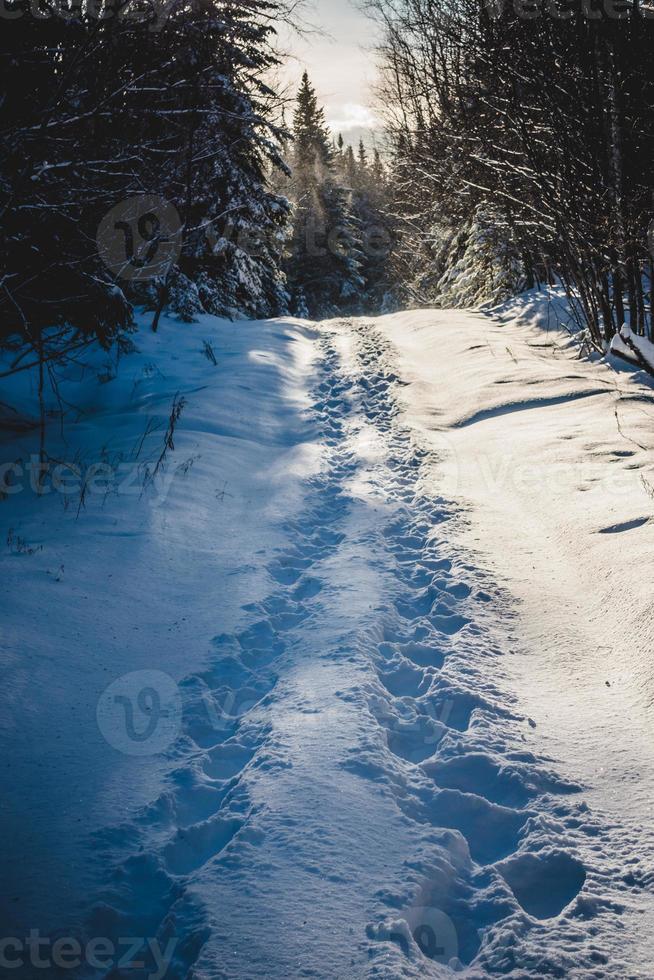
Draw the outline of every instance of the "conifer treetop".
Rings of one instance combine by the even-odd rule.
[[[326,122],[324,109],[319,105],[317,95],[306,70],[305,70],[297,97],[293,126],[296,166],[310,165],[317,162],[327,165],[331,164],[333,156],[330,133]]]

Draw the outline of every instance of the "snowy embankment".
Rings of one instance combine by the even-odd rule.
[[[441,311],[321,324],[229,324],[207,318],[192,328],[165,321],[157,338],[144,332],[116,378],[101,386],[88,373],[64,382],[66,401],[86,409],[56,449],[63,459],[76,459],[88,492],[36,496],[13,471],[11,496],[0,505],[8,535],[3,564],[4,605],[2,718],[7,768],[1,832],[13,845],[3,867],[5,935],[74,935],[90,976],[104,976],[126,952],[121,937],[140,937],[145,967],[123,975],[217,978],[359,977],[540,976],[646,978],[651,972],[653,833],[646,823],[654,788],[649,655],[653,640],[648,565],[652,542],[650,387],[611,365],[578,361],[562,333],[475,314]],[[156,476],[172,406],[186,402]],[[5,444],[5,459],[25,459],[25,435]],[[114,952],[100,964],[88,945],[99,938]],[[103,485],[91,464],[107,463]]]

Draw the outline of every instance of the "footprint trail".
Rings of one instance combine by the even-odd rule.
[[[429,480],[431,458],[402,419],[401,390],[392,348],[368,321],[343,321],[321,325],[321,372],[311,399],[323,457],[319,470],[306,484],[303,507],[285,521],[285,546],[265,557],[269,592],[262,602],[244,606],[242,626],[233,635],[220,632],[220,614],[207,668],[183,680],[184,732],[171,751],[166,791],[127,827],[109,829],[94,846],[116,869],[88,924],[97,936],[150,935],[175,945],[167,977],[202,980],[305,977],[378,978],[465,976],[564,977],[639,976],[622,963],[603,963],[601,932],[619,929],[631,885],[618,892],[609,883],[616,875],[600,854],[616,852],[615,832],[590,814],[580,787],[560,780],[554,763],[532,752],[528,722],[508,693],[502,666],[513,614],[510,597],[453,546],[448,526],[465,518],[455,502],[443,500]]]

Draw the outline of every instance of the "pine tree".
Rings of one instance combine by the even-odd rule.
[[[122,339],[132,324],[132,308],[97,255],[95,240],[97,218],[115,203],[114,192],[125,185],[118,174],[132,164],[124,153],[106,154],[100,140],[95,141],[91,118],[98,117],[101,99],[107,100],[107,87],[99,99],[96,67],[105,46],[119,31],[116,21],[93,26],[82,16],[67,20],[61,15],[37,16],[28,3],[19,3],[0,33],[0,131],[0,345],[10,353],[9,373],[36,368],[40,455],[42,464],[46,464],[46,426],[49,392],[56,383],[56,368],[95,342],[106,348]]]
[[[25,2],[16,19],[5,21],[0,37],[0,126],[3,138],[0,147],[0,264],[3,288],[0,292],[0,341],[23,345],[51,358],[58,350],[71,352],[95,338],[107,347],[130,321],[129,307],[97,256],[95,245],[96,218],[116,202],[115,191],[121,192],[125,184],[112,175],[125,167],[125,153],[105,155],[95,141],[93,128],[80,120],[97,112],[102,96],[98,92],[97,63],[119,29],[116,21],[108,21],[94,30],[83,18],[67,21],[62,16],[36,17]],[[95,176],[103,168],[102,180]]]
[[[348,194],[339,181],[337,158],[325,119],[324,109],[319,105],[315,90],[305,71],[298,94],[293,129],[292,176],[289,189],[294,208],[293,234],[288,256],[287,268],[298,306],[300,296],[313,316],[326,316],[351,307],[363,285],[360,273],[360,254],[356,223],[349,206]]]
[[[329,172],[333,161],[331,138],[326,122],[324,109],[319,105],[316,92],[310,81],[308,74],[305,70],[297,97],[293,126],[293,171],[296,176],[309,180],[318,178]]]
[[[198,286],[203,308],[210,313],[262,317],[284,313],[288,299],[280,266],[288,208],[284,199],[270,192],[268,173],[284,168],[280,151],[285,132],[268,120],[267,102],[271,92],[260,78],[276,63],[269,46],[268,9],[265,0],[226,5],[216,0],[180,13],[183,41],[178,60],[189,98],[187,132],[188,169],[184,166],[173,191],[182,211],[188,238],[180,263],[180,272]]]
[[[348,145],[344,155],[343,170],[343,178],[348,188],[353,189],[356,187],[357,181],[357,163],[352,146]]]
[[[100,18],[96,4],[80,5],[72,18],[55,9],[51,16],[36,17],[27,0],[20,0],[0,33],[0,281],[0,345],[12,349],[13,371],[37,365],[42,453],[45,435],[46,388],[55,382],[52,366],[92,343],[128,343],[125,333],[133,326],[133,303],[150,302],[158,317],[166,304],[188,319],[201,312],[262,317],[286,312],[288,300],[281,260],[289,214],[288,202],[270,190],[270,174],[284,167],[280,156],[285,133],[277,123],[277,99],[263,79],[276,62],[271,45],[271,20],[277,8],[274,0],[193,0],[177,4],[154,4],[138,18],[121,16],[115,9]],[[160,209],[177,211],[182,251],[167,259]],[[157,202],[137,227],[131,202],[146,195]],[[113,251],[118,253],[117,266],[106,259]]]
[[[360,232],[362,251],[362,273],[365,283],[365,308],[375,312],[383,308],[386,295],[391,287],[391,281],[389,277],[395,230],[389,211],[388,190],[385,167],[377,149],[371,165],[365,144],[361,139],[356,157],[351,146],[344,162],[345,169],[344,180],[351,189],[350,196],[351,208],[356,216]]]
[[[374,188],[379,188],[382,192],[386,179],[386,173],[379,150],[375,147],[374,152],[373,162],[371,170],[371,186]]]
[[[360,180],[364,183],[368,167],[368,154],[363,139],[360,139],[358,151],[358,159],[357,157],[359,176]]]
[[[75,18],[33,16],[29,10],[6,22],[0,40],[0,79],[4,96],[0,104],[0,124],[4,137],[0,151],[0,257],[4,286],[0,296],[0,338],[12,335],[33,346],[44,329],[65,327],[72,339],[58,338],[62,345],[96,338],[108,346],[131,321],[129,301],[177,299],[187,293],[186,309],[261,316],[283,312],[287,299],[280,264],[288,207],[267,185],[271,171],[281,166],[282,129],[272,121],[275,97],[261,79],[276,62],[270,44],[270,17],[276,6],[264,0],[249,0],[235,5],[218,0],[167,5],[167,16],[156,24],[114,15],[99,20],[93,4],[83,7]],[[140,284],[118,277],[101,261],[95,241],[100,222],[113,207],[146,191],[176,208],[183,224],[184,249],[178,266],[163,283]],[[153,4],[151,18],[162,12]],[[28,69],[31,85],[22,84]]]

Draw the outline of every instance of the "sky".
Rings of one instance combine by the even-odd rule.
[[[355,142],[362,136],[370,141],[378,124],[375,114],[372,88],[375,78],[374,52],[375,26],[356,6],[356,0],[318,0],[306,10],[305,18],[324,33],[314,32],[305,37],[287,34],[282,37],[284,45],[292,54],[284,70],[284,78],[294,87],[298,85],[304,69],[308,70],[321,101],[325,107],[328,123],[334,132],[342,132],[347,142]]]

